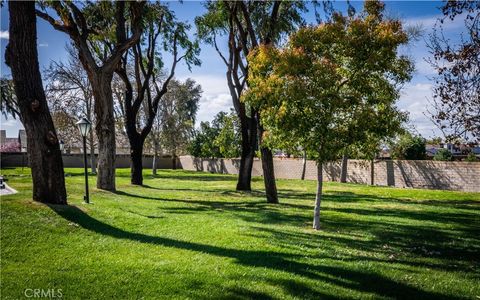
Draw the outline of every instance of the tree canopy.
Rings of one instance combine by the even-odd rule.
[[[249,55],[250,76],[249,80],[250,88],[243,99],[247,103],[259,109],[262,123],[265,128],[264,139],[275,145],[282,145],[283,141],[294,141],[299,140],[306,150],[315,153],[318,164],[335,159],[346,145],[366,140],[369,135],[381,135],[384,130],[394,126],[391,116],[396,116],[400,114],[394,103],[399,98],[399,86],[410,79],[413,66],[408,57],[398,55],[398,48],[408,42],[409,38],[400,21],[383,17],[384,5],[377,1],[367,1],[361,14],[353,16],[345,16],[335,13],[332,20],[316,26],[304,27],[290,37],[286,47],[281,49],[265,45],[261,45]],[[319,229],[319,222],[314,228]],[[319,173],[323,172],[319,166]]]

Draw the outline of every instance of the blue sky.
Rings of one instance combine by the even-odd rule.
[[[423,37],[401,50],[413,58],[417,69],[411,82],[404,87],[398,106],[410,113],[411,123],[425,138],[441,134],[424,114],[428,105],[428,100],[431,96],[432,83],[429,78],[435,73],[423,59],[429,56],[425,41],[426,36],[431,32],[437,18],[441,15],[439,8],[443,3],[439,1],[386,1],[387,15],[401,19],[408,25],[420,25],[423,29]],[[201,84],[204,92],[201,100],[198,121],[207,121],[212,119],[214,115],[220,111],[228,111],[232,105],[225,78],[225,68],[220,58],[214,49],[208,45],[202,44],[200,58],[202,62],[201,66],[192,68],[191,73],[184,64],[177,67],[176,76],[180,79],[192,78]],[[65,47],[69,40],[68,36],[55,30],[47,23],[42,20],[37,20],[39,61],[41,68],[47,67],[51,61],[66,60]],[[204,13],[205,9],[200,1],[186,1],[182,3],[171,1],[169,5],[179,19],[192,25],[192,35],[194,28],[194,18]],[[8,42],[8,8],[4,5],[1,9],[0,35],[1,65],[1,76],[9,75],[10,71],[4,62],[4,53],[5,47]],[[463,29],[463,22],[459,19],[446,24],[445,29],[446,36],[454,40],[458,39]],[[16,136],[18,129],[22,127],[20,122],[11,118],[5,119],[2,115],[1,120],[1,128],[7,130],[7,136]],[[313,11],[304,15],[308,23],[314,23]],[[346,2],[338,1],[334,4],[341,10],[346,6]],[[359,10],[364,3],[360,1],[352,3]],[[222,48],[226,50],[226,43]]]

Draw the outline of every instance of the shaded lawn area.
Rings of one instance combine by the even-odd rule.
[[[117,170],[117,193],[95,190],[95,176],[90,176],[92,205],[83,204],[83,177],[80,169],[67,169],[67,186],[70,206],[46,206],[31,201],[29,170],[8,169],[2,171],[19,194],[1,197],[1,297],[7,299],[21,299],[26,288],[61,289],[65,299],[178,298],[256,298],[273,299],[296,298],[425,298],[439,299],[480,298],[480,194],[362,186],[351,184],[326,183],[321,217],[322,231],[316,232],[311,229],[315,181],[278,180],[281,205],[265,204],[262,178],[254,178],[252,193],[235,192],[235,176],[165,170],[154,177],[145,173],[145,187],[129,186],[129,169]]]

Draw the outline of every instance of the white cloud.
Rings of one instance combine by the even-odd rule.
[[[204,92],[204,94],[219,94],[224,93],[229,94],[226,78],[225,76],[218,75],[198,74],[192,73],[187,76],[179,76],[179,80],[183,81],[189,78],[194,79],[197,83],[201,85]]]
[[[1,126],[2,127],[10,127],[17,126],[19,122],[19,120],[15,119],[14,119],[11,117],[10,116],[8,120],[7,118],[4,122],[2,119]]]
[[[418,83],[414,84],[407,84],[402,91],[400,99],[398,103],[399,108],[409,113],[410,123],[415,126],[415,127],[421,135],[425,137],[440,136],[441,134],[437,128],[429,119],[425,114],[429,105],[428,99],[432,99],[432,84],[426,83]]]
[[[223,111],[228,112],[233,106],[226,79],[224,76],[215,76],[202,74],[196,75],[191,73],[191,76],[180,77],[179,80],[184,81],[188,77],[194,80],[202,86],[203,93],[199,105],[199,110],[197,116],[198,124],[202,121],[211,121],[218,112]]]
[[[426,61],[425,60],[423,57],[415,57],[415,70],[417,74],[422,75],[430,76],[435,75],[437,74],[436,70],[433,68],[431,64]]]
[[[41,47],[48,47],[49,46],[48,43],[39,43],[38,46]]]
[[[220,94],[216,95],[204,95],[200,101],[200,105],[197,117],[198,121],[199,122],[203,121],[207,121],[211,122],[216,114],[221,111],[229,112],[231,107],[233,107],[231,98],[230,94]]]
[[[431,16],[417,17],[404,18],[403,21],[406,26],[421,26],[422,30],[430,31],[434,28],[436,24],[440,25],[438,19],[443,17],[443,15],[435,15]],[[465,14],[461,14],[456,17],[453,21],[447,18],[441,26],[446,30],[451,30],[458,29],[464,26],[464,21],[466,16]]]
[[[5,130],[6,130],[6,133],[7,137],[17,137],[18,135],[18,131],[23,128],[23,126],[19,119],[13,119],[10,115],[7,120],[2,114],[0,118],[0,129]]]
[[[0,39],[7,39],[8,41],[9,37],[9,33],[8,30],[4,30],[6,31],[0,31]]]

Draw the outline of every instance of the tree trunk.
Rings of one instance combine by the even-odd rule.
[[[273,155],[271,150],[267,147],[261,146],[262,165],[264,181],[267,199],[267,203],[279,203],[278,198],[276,185],[273,159]],[[264,130],[262,125],[260,123],[260,117],[257,112],[257,119],[256,117],[258,128],[259,135],[259,139],[260,145],[262,142],[262,138]]]
[[[262,163],[263,174],[267,200],[268,203],[279,203],[278,198],[276,184],[275,180],[274,167],[272,151],[268,148],[264,147],[261,147]]]
[[[91,172],[94,174],[96,174],[96,170],[95,155],[94,137],[93,129],[92,131],[91,129],[89,138],[90,142],[90,148]]]
[[[254,157],[254,151],[251,151],[251,149],[243,150],[243,144],[242,146],[242,150],[241,154],[239,171],[237,185],[235,190],[242,191],[251,191],[251,175],[253,167]]]
[[[130,152],[131,160],[131,184],[136,185],[143,185],[143,173],[142,175],[143,167],[142,161],[143,147],[143,140],[137,137],[133,139],[129,139],[131,148]]]
[[[115,163],[116,149],[115,122],[113,108],[113,100],[111,88],[112,74],[107,74],[102,73],[90,75],[90,76],[94,83],[91,83],[95,101],[94,105],[95,107],[96,123],[95,128],[98,140],[98,161],[97,184],[97,188],[105,190],[114,191],[115,189]]]
[[[318,164],[317,162],[317,189],[315,202],[314,213],[313,227],[316,231],[320,229],[320,216],[321,202],[322,196],[323,176],[323,164],[319,162]]]
[[[307,151],[303,150],[303,156],[302,167],[302,171],[301,180],[304,180],[305,179],[306,167],[307,159],[306,152]]]
[[[370,162],[370,185],[374,185],[374,160],[373,158]]]
[[[157,163],[156,161],[157,159],[157,153],[158,152],[154,151],[154,154],[152,162],[152,173],[153,175],[157,175],[157,165],[156,167]]]
[[[342,183],[346,183],[347,177],[348,161],[348,157],[345,153],[342,157],[341,171],[340,182]]]
[[[177,169],[177,166],[176,162],[177,158],[175,153],[172,153],[172,169],[175,170]]]
[[[10,1],[8,5],[9,9],[9,27],[10,37],[5,56],[6,62],[11,68],[21,119],[26,131],[28,147],[27,151],[31,167],[33,186],[33,200],[53,204],[67,204],[67,199],[62,158],[58,140],[54,126],[47,104],[38,63],[35,3],[31,2]]]
[[[256,144],[257,136],[257,127],[254,118],[247,118],[243,111],[239,116],[241,126],[242,144],[240,164],[237,185],[236,190],[241,191],[251,191],[251,176],[252,172],[255,153]]]

